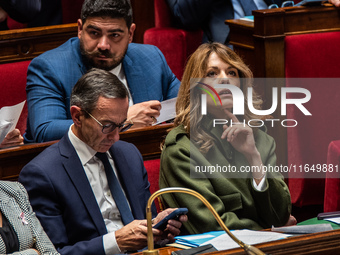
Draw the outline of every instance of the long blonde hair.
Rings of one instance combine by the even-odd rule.
[[[174,127],[181,125],[183,125],[186,131],[195,141],[199,146],[201,153],[207,153],[213,144],[213,138],[206,132],[202,129],[200,123],[202,119],[202,115],[200,111],[200,92],[195,90],[196,86],[190,86],[190,80],[193,78],[203,78],[207,76],[207,70],[209,58],[213,52],[224,62],[237,69],[240,78],[249,78],[240,80],[245,84],[241,83],[241,87],[245,96],[245,113],[244,118],[247,122],[250,119],[254,119],[259,118],[249,111],[247,104],[247,88],[252,86],[252,80],[253,76],[251,71],[248,67],[236,53],[228,47],[223,44],[215,42],[200,45],[196,51],[191,55],[186,65],[176,103],[176,117],[174,121]],[[263,102],[253,89],[253,106],[259,110]]]

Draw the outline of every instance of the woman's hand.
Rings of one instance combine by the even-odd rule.
[[[265,176],[262,165],[263,166],[261,157],[256,147],[252,128],[247,125],[243,123],[239,123],[239,121],[236,116],[229,111],[230,110],[225,109],[225,114],[226,112],[228,118],[232,121],[233,124],[229,126],[225,125],[223,127],[224,130],[221,137],[222,139],[226,139],[232,145],[234,149],[243,154],[246,158],[250,166],[258,166],[253,169],[252,175],[258,185],[264,176]]]
[[[239,121],[236,116],[229,111],[230,110],[225,110],[227,117],[231,120],[233,124],[228,126],[226,125],[222,126],[224,130],[221,137],[223,139],[227,139],[227,140],[233,147],[235,149],[247,157],[252,156],[252,155],[257,153],[257,149],[255,145],[255,142],[253,134],[253,130],[247,125],[243,123],[239,123]]]

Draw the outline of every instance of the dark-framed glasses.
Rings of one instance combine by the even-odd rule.
[[[107,134],[113,132],[117,127],[119,130],[119,132],[123,132],[128,130],[134,124],[132,123],[126,123],[124,120],[124,123],[117,124],[117,123],[112,122],[108,124],[104,125],[88,112],[85,110],[84,110],[89,116],[99,124],[102,128],[102,132],[103,134]]]
[[[286,1],[281,4],[281,8],[288,7],[293,7],[295,5],[294,2],[295,1]],[[268,6],[268,10],[269,9],[279,8],[280,7],[276,4],[272,4]]]

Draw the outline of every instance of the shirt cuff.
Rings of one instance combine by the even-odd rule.
[[[257,185],[255,180],[253,177],[253,184],[254,188],[258,191],[263,191],[267,188],[267,184],[265,180],[266,180],[266,175],[264,175],[264,176],[258,185]]]
[[[116,241],[115,234],[115,232],[111,232],[109,233],[104,235],[103,238],[103,242],[104,250],[106,255],[119,254],[121,254],[122,253]]]

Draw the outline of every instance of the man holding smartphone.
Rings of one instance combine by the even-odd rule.
[[[19,180],[27,189],[32,206],[44,229],[54,245],[61,254],[80,255],[90,254],[103,255],[118,254],[123,252],[139,250],[147,246],[147,237],[146,206],[150,195],[148,177],[143,164],[142,156],[134,145],[123,141],[119,141],[119,132],[127,129],[132,125],[127,121],[127,112],[129,107],[127,90],[121,81],[113,74],[105,70],[93,68],[80,79],[74,87],[71,94],[71,114],[73,122],[69,130],[59,142],[49,147],[24,167],[20,173]],[[176,219],[167,220],[165,229],[153,229],[154,241],[160,241],[167,239],[173,241],[175,236],[179,234],[182,222],[187,220],[187,216],[183,215]],[[166,209],[157,215],[154,205],[153,210],[154,224],[158,223],[176,209]]]

